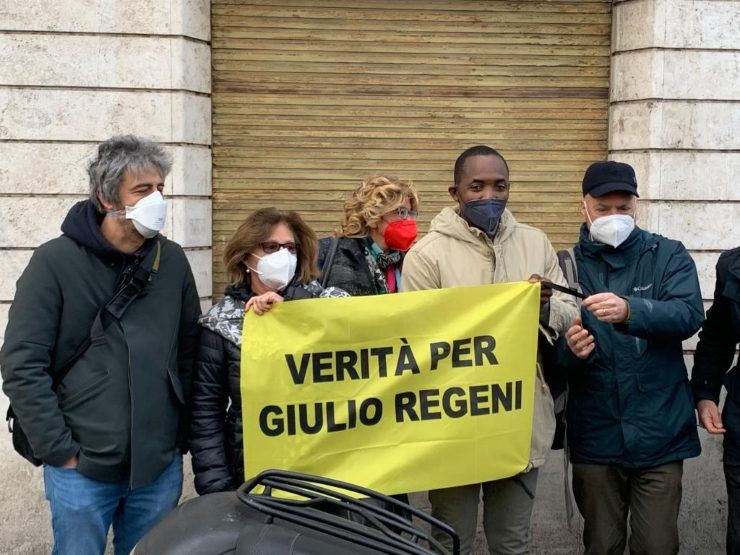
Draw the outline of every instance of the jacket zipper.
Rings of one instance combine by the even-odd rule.
[[[618,367],[617,362],[615,357],[616,353],[614,347],[612,350],[610,360],[611,368],[613,369],[616,394],[615,399],[620,416],[622,412],[622,403]],[[606,291],[611,291],[610,282],[610,269],[609,264],[605,261],[601,261],[604,265],[604,280],[606,287]],[[620,417],[620,428],[622,432],[623,441],[626,446],[626,440],[624,439],[623,426]],[[612,326],[612,336],[615,335]],[[612,338],[612,348],[614,342],[613,337]]]
[[[119,323],[125,339],[127,348],[128,367],[128,380],[130,404],[130,425],[129,450],[130,454],[129,461],[129,490],[133,490],[134,448],[134,402],[132,376],[131,363],[131,355],[127,337],[124,327]]]

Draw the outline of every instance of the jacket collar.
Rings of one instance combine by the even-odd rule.
[[[253,294],[250,287],[248,281],[240,284],[229,284],[225,287],[224,294],[225,296],[229,296],[235,299],[246,302]]]
[[[659,236],[645,232],[636,226],[626,240],[616,248],[592,240],[587,226],[584,222],[580,227],[579,246],[585,256],[602,260],[613,268],[623,268],[632,264],[640,255],[654,247],[657,243]]]
[[[62,233],[80,245],[88,249],[97,255],[105,259],[128,260],[132,257],[139,257],[144,256],[157,239],[147,239],[139,250],[131,255],[122,252],[112,245],[104,236],[100,227],[104,216],[95,207],[89,199],[77,203],[69,210],[61,226]]]
[[[740,281],[740,249],[735,249],[736,254],[732,257],[728,266],[728,272]]]
[[[241,346],[243,321],[245,314],[246,301],[253,295],[247,282],[240,284],[230,284],[226,286],[223,298],[199,318],[199,324],[237,346]]]
[[[367,239],[364,237],[342,237],[340,241],[338,248],[342,250],[345,254],[356,262],[364,260],[364,255],[363,244]]]
[[[247,283],[237,285],[229,284],[225,289],[225,296],[199,319],[199,324],[237,346],[241,346],[246,303],[254,294]],[[350,296],[343,290],[335,287],[324,288],[315,280],[306,285],[303,284],[295,277],[281,294],[286,301],[297,299],[302,299],[318,297],[346,297]]]

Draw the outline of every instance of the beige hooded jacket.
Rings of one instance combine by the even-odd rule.
[[[556,283],[567,286],[551,243],[542,231],[527,225],[518,223],[508,209],[504,213],[493,241],[482,231],[469,225],[458,213],[458,208],[446,208],[433,219],[429,233],[412,247],[405,257],[402,276],[402,291],[410,291],[520,281],[527,280],[533,273],[548,278]],[[551,447],[555,429],[553,400],[548,387],[544,382],[540,360],[538,355],[533,426],[529,469],[542,466]],[[578,313],[575,298],[555,291],[550,303],[549,325],[539,327],[551,343],[566,331]]]

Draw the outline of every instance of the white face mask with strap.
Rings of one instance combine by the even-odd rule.
[[[114,211],[110,211],[105,214],[108,216],[119,216],[124,215],[126,219],[131,219],[135,228],[139,234],[145,238],[151,238],[164,228],[167,210],[167,205],[162,195],[159,191],[155,191],[150,194],[142,198],[133,206],[126,206],[124,210]]]
[[[256,270],[250,267],[248,268],[258,274],[260,281],[273,290],[278,291],[286,287],[294,277],[297,265],[297,255],[290,253],[286,248],[280,248],[278,251],[261,257],[255,254],[254,256],[259,259]]]
[[[622,214],[613,214],[600,217],[595,220],[591,219],[585,202],[583,202],[584,209],[590,224],[590,234],[591,240],[612,246],[616,248],[626,240],[635,228],[635,220],[632,215]]]

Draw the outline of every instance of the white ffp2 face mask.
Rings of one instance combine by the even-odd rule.
[[[632,216],[623,214],[615,214],[600,217],[591,222],[590,232],[592,240],[609,245],[615,248],[624,242],[629,237],[635,226],[635,221]]]
[[[124,214],[126,219],[131,219],[137,232],[145,238],[151,238],[164,228],[167,210],[167,205],[162,195],[159,191],[155,191],[141,199],[133,206],[126,206],[124,211],[118,211],[108,212],[107,215],[112,216]]]
[[[275,252],[261,257],[253,255],[259,259],[255,272],[259,275],[259,279],[268,287],[276,291],[281,290],[289,284],[294,277],[297,265],[297,255],[290,253],[286,248],[282,248]]]

